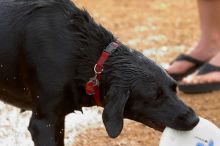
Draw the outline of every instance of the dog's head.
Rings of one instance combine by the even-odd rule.
[[[106,63],[104,68],[103,77],[104,90],[106,90],[105,95],[106,95],[104,101],[105,103],[103,115],[103,121],[105,125],[107,131],[110,137],[116,137],[120,134],[123,127],[123,118],[128,118],[140,122],[157,130],[161,131],[167,126],[179,130],[190,130],[197,125],[199,119],[191,108],[186,105],[177,97],[176,92],[176,82],[160,67],[140,53],[131,49],[129,49],[125,46],[121,46],[109,59]]]

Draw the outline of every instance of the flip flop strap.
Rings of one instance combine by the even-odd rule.
[[[198,71],[198,75],[206,74],[211,72],[220,71],[220,67],[219,66],[215,66],[208,63],[205,64],[201,67],[200,67]]]
[[[204,64],[204,62],[190,56],[184,54],[180,54],[175,60],[171,62],[171,64],[175,62],[176,61],[188,61],[194,64],[196,65],[194,66],[202,66],[200,65]]]

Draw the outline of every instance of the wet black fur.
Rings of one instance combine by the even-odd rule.
[[[114,36],[100,25],[96,23],[86,11],[78,9],[73,3],[68,0],[2,0],[0,3],[0,99],[5,102],[26,110],[32,110],[32,115],[29,127],[35,146],[63,146],[64,119],[67,114],[84,106],[91,106],[95,104],[92,98],[86,95],[84,87],[89,78],[94,76],[93,68],[101,53],[105,49],[108,44],[117,40]],[[123,118],[125,117],[142,123],[157,129],[162,130],[166,125],[176,129],[185,130],[191,129],[198,123],[198,119],[193,110],[184,104],[176,95],[176,84],[174,80],[170,78],[163,69],[137,51],[130,49],[125,45],[121,45],[110,57],[104,65],[104,71],[102,75],[101,87],[102,101],[104,106],[103,119],[108,134],[112,137],[117,137],[120,133],[123,127]]]

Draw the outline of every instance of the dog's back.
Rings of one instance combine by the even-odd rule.
[[[30,16],[31,12],[33,12],[34,9],[39,8],[47,4],[43,2],[37,2],[26,0],[4,0],[0,2],[0,45],[1,43],[0,52],[0,78],[1,82],[5,80],[9,80],[18,74],[18,66],[21,55],[22,48],[24,44],[22,43],[26,40],[25,33],[25,28],[27,25],[31,20]]]
[[[69,33],[66,29],[65,17],[63,17],[65,12],[65,8],[70,8],[74,10],[74,6],[70,1],[62,0],[38,0],[40,1],[32,0],[4,0],[0,2],[0,61],[0,99],[6,102],[19,106],[23,107],[25,105],[20,104],[21,98],[27,105],[31,106],[31,101],[27,85],[30,80],[33,76],[30,68],[37,60],[33,57],[38,57],[42,59],[40,56],[44,56],[44,54],[51,54],[51,56],[58,58],[62,60],[61,56],[56,56],[61,54],[59,50],[54,51],[59,54],[53,54],[52,49],[57,49],[62,50],[65,44],[65,48],[70,49],[70,45],[64,37],[68,37]],[[71,54],[68,52],[63,50],[67,54]],[[50,42],[52,39],[57,41]],[[17,100],[18,104],[14,102]],[[66,54],[62,54],[63,56]]]

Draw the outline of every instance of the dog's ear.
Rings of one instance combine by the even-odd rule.
[[[121,132],[123,128],[123,123],[124,111],[125,105],[128,99],[129,95],[129,90],[125,89],[121,89],[117,87],[111,87],[107,94],[106,95],[105,100],[106,106],[105,104],[103,114],[102,116],[105,127],[107,132],[110,137],[114,138],[118,136]]]

